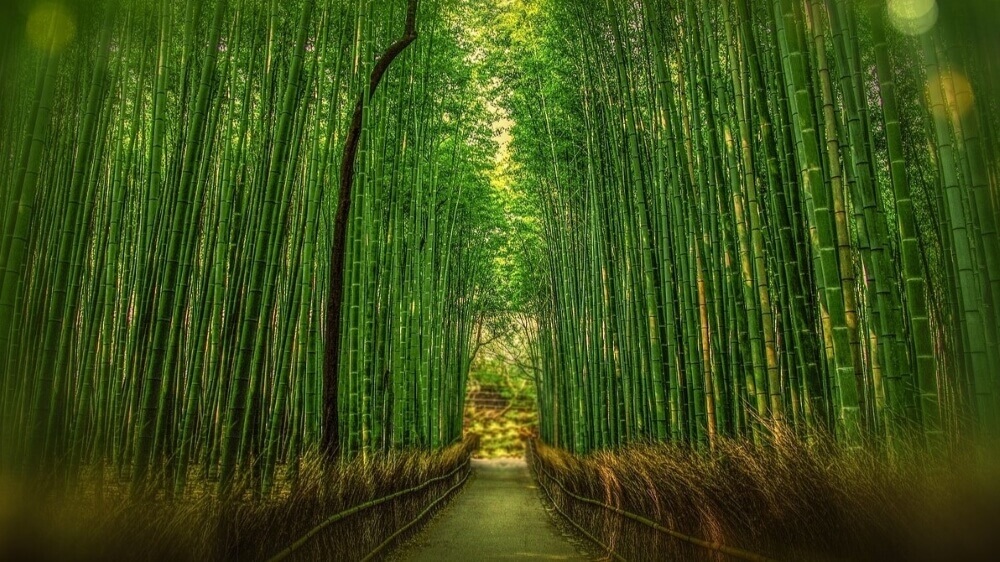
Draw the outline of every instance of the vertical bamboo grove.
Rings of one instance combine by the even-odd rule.
[[[418,37],[388,74],[377,97],[364,94],[376,57],[396,38],[408,2],[232,0],[50,4],[23,15],[23,41],[7,38],[0,64],[0,233],[0,414],[3,463],[107,464],[142,486],[154,480],[180,491],[193,470],[219,478],[222,488],[246,472],[269,489],[277,471],[319,443],[323,427],[322,338],[338,168],[351,109],[359,94],[365,109],[346,239],[337,432],[343,455],[446,444],[459,437],[465,372],[491,269],[494,204],[488,191],[489,137],[472,61],[482,55],[465,41],[465,0],[421,1]],[[848,446],[903,442],[934,444],[996,429],[999,266],[997,223],[996,67],[954,32],[962,21],[971,35],[989,43],[988,13],[942,0],[938,25],[916,37],[901,35],[879,0],[508,0],[502,4],[525,17],[504,20],[512,60],[496,85],[513,120],[518,175],[540,209],[541,267],[520,273],[536,283],[531,354],[538,358],[542,436],[578,453],[641,439],[710,446],[723,437],[765,438],[770,423],[785,423],[803,437],[829,433]]]
[[[238,473],[253,475],[269,490],[279,465],[293,466],[305,451],[319,446],[322,428],[322,340],[329,251],[343,141],[354,102],[365,88],[376,55],[396,37],[408,3],[355,0],[317,2],[190,0],[183,2],[117,2],[43,5],[50,12],[25,14],[48,23],[5,56],[0,169],[3,227],[0,344],[3,463],[41,462],[63,467],[102,462],[143,486],[156,482],[182,491],[192,470],[218,477],[223,491]],[[338,430],[344,457],[404,447],[441,447],[460,438],[462,401],[478,292],[490,257],[477,219],[491,201],[485,191],[486,127],[467,101],[471,85],[458,32],[459,0],[421,1],[418,43],[401,56],[381,85],[387,95],[363,99],[366,107],[347,242]]]
[[[964,436],[995,433],[998,402],[996,248],[997,183],[995,70],[953,30],[973,10],[943,1],[938,25],[919,36],[904,35],[891,25],[884,2],[860,0],[647,0],[550,0],[505,3],[523,17],[505,32],[516,56],[505,100],[514,121],[514,152],[523,170],[521,180],[540,200],[547,263],[538,310],[539,393],[542,438],[577,453],[634,441],[670,441],[708,447],[721,437],[763,439],[772,423],[786,424],[801,436],[832,435],[847,447],[902,443],[936,445]]]

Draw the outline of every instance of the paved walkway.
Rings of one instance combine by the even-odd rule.
[[[536,485],[530,475],[525,461],[520,459],[499,459],[495,460],[473,460],[473,474],[463,490],[441,513],[394,558],[405,562],[545,560],[588,561],[553,522],[541,505]]]

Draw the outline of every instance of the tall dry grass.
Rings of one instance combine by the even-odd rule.
[[[266,498],[255,492],[260,485],[247,478],[227,499],[214,494],[214,484],[204,480],[194,481],[183,497],[156,496],[140,499],[128,492],[128,485],[99,478],[100,470],[61,490],[29,484],[19,479],[0,477],[0,561],[52,561],[145,560],[150,561],[267,560],[337,512],[422,484],[430,479],[449,474],[469,459],[477,444],[474,437],[439,452],[407,451],[327,468],[316,454],[303,459],[294,478],[285,478]],[[287,559],[292,560],[358,560],[417,516],[425,507],[461,480],[465,472],[460,470],[454,476],[331,524]]]
[[[917,452],[896,453],[890,461],[884,453],[842,450],[825,442],[807,444],[777,427],[765,447],[742,441],[722,441],[711,454],[669,445],[644,445],[578,457],[540,443],[532,447],[531,463],[537,478],[551,492],[553,501],[568,516],[627,560],[734,560],[739,559],[670,536],[603,508],[571,499],[541,469],[562,482],[570,492],[643,516],[677,532],[781,560],[934,561],[995,560],[1000,552],[1000,462],[981,448],[952,454],[947,459]]]

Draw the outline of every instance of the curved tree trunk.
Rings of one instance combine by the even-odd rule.
[[[365,100],[373,97],[384,75],[393,62],[417,37],[416,24],[417,0],[408,0],[405,28],[402,36],[387,48],[377,62],[371,73],[368,89],[358,97],[345,143],[340,175],[340,181],[337,210],[335,217],[329,276],[330,282],[325,321],[324,348],[323,432],[322,445],[324,457],[331,461],[337,460],[340,450],[338,399],[342,310],[344,297],[344,265],[346,254],[347,227],[350,211],[355,172],[355,163],[361,137]]]

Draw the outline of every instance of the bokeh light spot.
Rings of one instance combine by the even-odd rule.
[[[938,16],[938,6],[936,0],[888,0],[888,14],[890,22],[895,29],[901,33],[908,35],[920,35],[929,31],[936,23]]]
[[[53,2],[42,2],[33,8],[28,16],[26,31],[28,40],[38,49],[59,51],[73,40],[76,34],[76,26],[73,16],[66,7],[61,4]]]
[[[931,74],[927,78],[926,88],[939,88],[945,105],[932,108],[936,115],[940,117],[956,120],[966,114],[972,107],[974,103],[974,96],[971,84],[965,75],[955,70],[945,69],[938,73]]]

